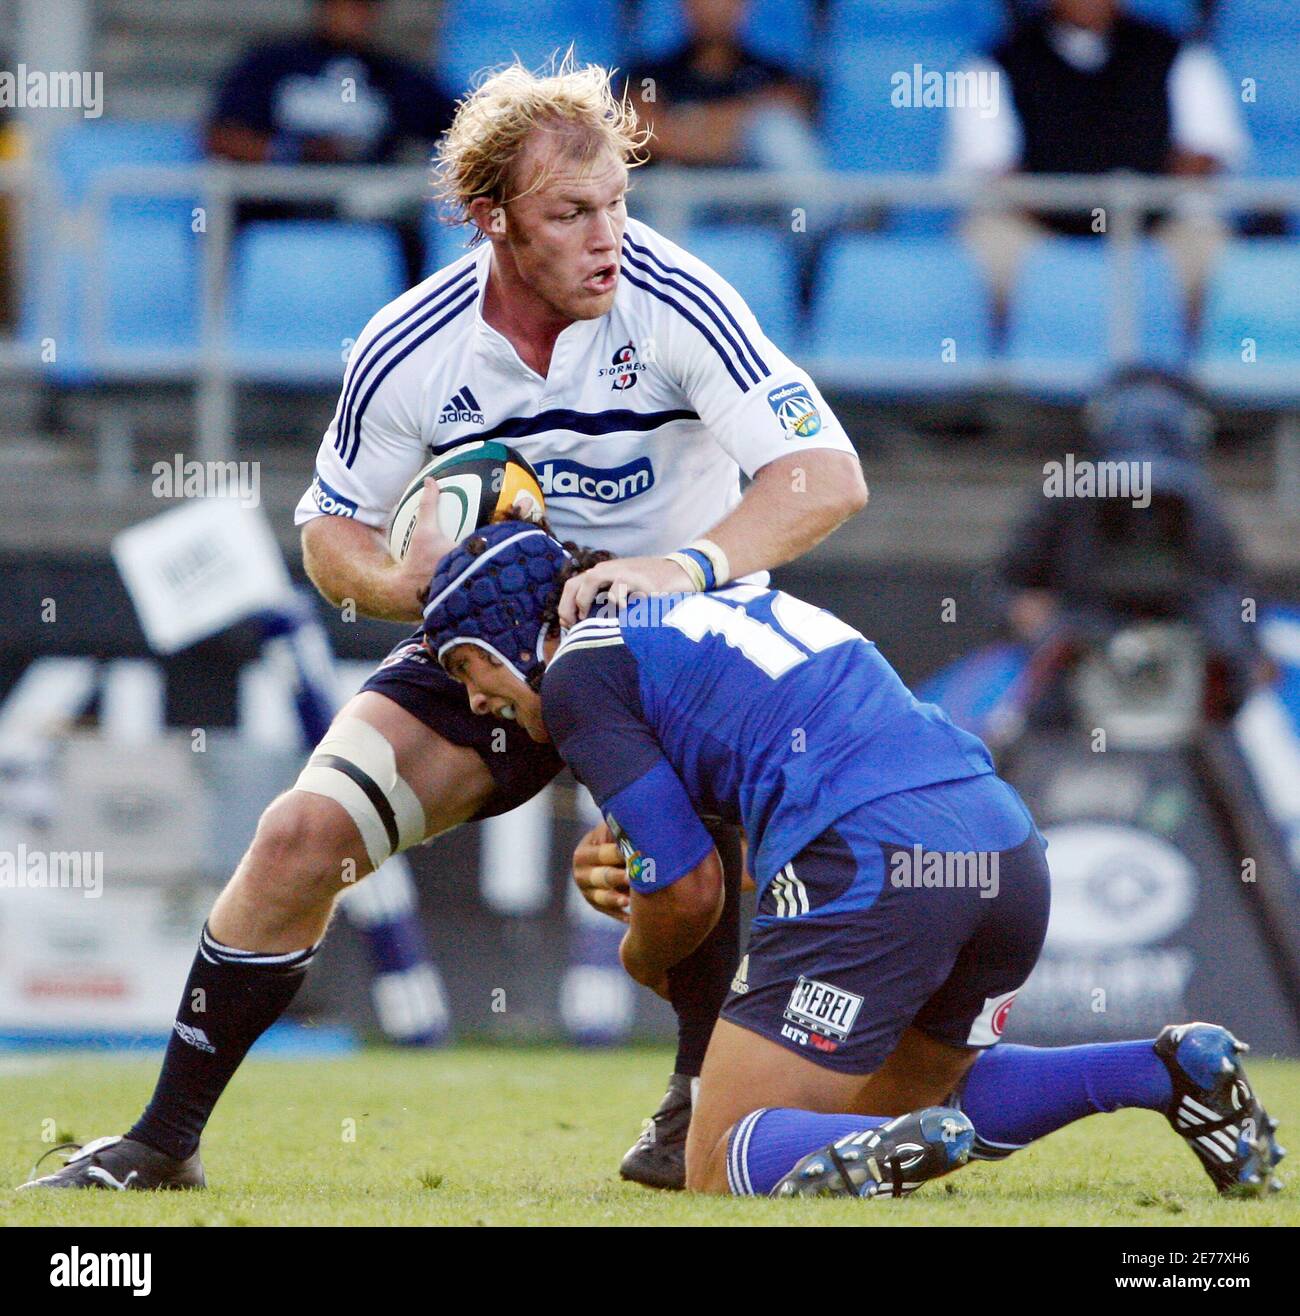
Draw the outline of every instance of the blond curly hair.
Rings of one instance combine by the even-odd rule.
[[[541,170],[526,189],[515,192],[514,168],[533,131],[560,133],[567,139],[565,155],[585,166],[609,150],[631,168],[644,163],[650,131],[642,126],[626,90],[620,98],[611,87],[615,70],[595,64],[577,64],[572,46],[538,73],[530,70],[519,61],[482,73],[476,86],[458,102],[453,121],[436,146],[433,168],[434,193],[447,223],[469,224],[469,205],[480,196],[503,206],[544,187],[550,175]],[[484,235],[475,227],[471,242],[476,242]]]

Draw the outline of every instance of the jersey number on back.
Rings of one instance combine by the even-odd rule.
[[[734,607],[709,594],[690,597],[672,609],[664,622],[698,643],[708,634],[718,635],[774,680],[811,656],[841,643],[865,639],[861,634],[831,614],[785,593],[773,592],[772,612],[777,625],[752,617],[740,607]],[[745,603],[770,592],[756,586],[735,586],[725,591],[725,596]],[[795,639],[803,649],[790,642]]]

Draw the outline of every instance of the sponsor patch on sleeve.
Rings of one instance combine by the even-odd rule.
[[[358,505],[335,491],[317,472],[314,477],[311,488],[313,500],[320,511],[324,514],[354,519],[358,510]]]
[[[654,863],[638,851],[612,813],[605,813],[605,820],[624,858],[629,883],[639,888],[653,885],[655,881]]]
[[[804,384],[797,381],[771,389],[767,396],[768,402],[786,434],[791,437],[808,438],[818,434],[822,423],[818,407]]]

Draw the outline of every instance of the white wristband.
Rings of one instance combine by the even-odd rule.
[[[726,552],[713,541],[702,537],[687,546],[704,554],[712,564],[715,578],[713,587],[717,589],[725,585],[731,578],[730,564]]]

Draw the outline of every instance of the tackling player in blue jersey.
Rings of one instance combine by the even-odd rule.
[[[998,1045],[1012,1000],[1036,963],[1047,925],[1050,894],[1044,844],[1018,794],[995,774],[985,745],[912,696],[876,648],[838,618],[782,592],[750,584],[690,595],[643,596],[561,631],[558,608],[566,580],[599,556],[565,548],[538,526],[511,523],[482,530],[441,561],[424,616],[429,652],[467,688],[471,710],[512,720],[537,742],[550,741],[596,799],[625,854],[630,893],[622,961],[633,978],[662,993],[668,971],[710,933],[722,903],[721,866],[701,814],[745,825],[759,901],[749,943],[707,1052],[687,1144],[688,1188],[742,1194],[900,1195],[976,1156],[994,1160],[1079,1117],[1130,1105],[1162,1112],[1190,1144],[1221,1193],[1260,1194],[1278,1186],[1273,1170],[1282,1153],[1240,1062],[1241,1042],[1214,1024],[1170,1025],[1154,1040],[1060,1048]]]

